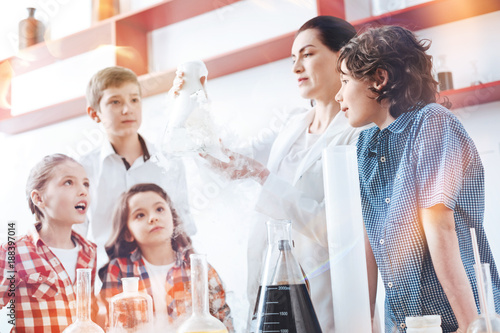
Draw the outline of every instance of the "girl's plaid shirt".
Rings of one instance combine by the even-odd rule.
[[[7,305],[14,299],[16,324],[11,332],[34,332],[38,333],[49,332],[60,332],[70,325],[76,317],[76,290],[62,264],[40,237],[38,233],[41,224],[36,224],[34,228],[26,235],[19,238],[15,243],[15,269],[13,274],[8,259],[9,249],[6,243],[0,249],[0,309]],[[86,240],[77,233],[73,231],[71,236],[74,243],[80,246],[76,268],[92,268],[92,288],[93,289],[96,271],[96,245]],[[97,303],[94,297],[92,304],[92,314],[94,319],[97,313]],[[13,293],[9,293],[11,283],[15,279],[15,289]]]
[[[106,306],[109,310],[109,302],[112,297],[122,292],[121,278],[126,277],[139,277],[139,291],[144,292],[153,297],[150,279],[140,252],[138,248],[127,257],[114,258],[109,264],[100,293],[99,298]],[[168,271],[165,283],[168,320],[172,323],[178,318],[191,313],[191,304],[192,306],[190,279],[190,266],[187,261],[187,254],[183,254],[178,252],[176,261],[173,267]],[[225,293],[222,282],[216,271],[212,266],[208,265],[208,269],[209,301],[211,314],[217,318],[225,325],[229,332],[234,332],[233,323],[230,313],[230,309],[226,302]]]

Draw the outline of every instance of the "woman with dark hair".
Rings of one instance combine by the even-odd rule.
[[[353,127],[362,126],[372,122],[377,125],[361,133],[358,143],[358,160],[363,213],[366,231],[366,244],[370,295],[374,305],[377,286],[377,268],[380,272],[386,291],[385,332],[405,331],[405,316],[441,315],[443,332],[465,332],[468,326],[477,316],[479,306],[476,279],[473,266],[474,258],[470,228],[475,229],[481,262],[490,264],[492,289],[495,300],[496,312],[500,311],[500,280],[483,225],[484,207],[484,172],[480,157],[474,143],[456,116],[443,106],[436,103],[437,84],[432,75],[432,59],[426,52],[430,47],[428,41],[420,40],[409,30],[394,25],[369,30],[349,42],[340,52],[338,68],[341,72],[342,86],[336,97]]]
[[[190,265],[189,255],[194,253],[191,240],[185,233],[182,222],[176,212],[167,193],[160,187],[154,184],[149,183],[135,185],[122,195],[114,211],[112,235],[105,247],[110,261],[98,271],[103,284],[100,294],[100,298],[107,308],[112,297],[121,292],[121,277],[139,277],[139,291],[146,292],[153,298],[155,314],[162,324],[171,325],[177,325],[176,319],[190,313],[191,306]],[[225,300],[225,292],[221,281],[216,271],[209,265],[209,285],[210,309],[211,313],[225,324],[229,332],[234,331],[229,307]]]
[[[340,87],[339,73],[336,67],[339,49],[357,34],[355,28],[344,20],[330,16],[318,16],[308,21],[298,30],[291,50],[292,70],[295,75],[301,96],[312,101],[313,107],[309,110],[301,110],[290,114],[288,118],[266,143],[255,141],[250,152],[244,155],[227,151],[231,162],[225,163],[208,156],[204,156],[214,168],[225,174],[229,173],[232,179],[253,178],[263,186],[256,206],[256,210],[274,219],[288,219],[292,221],[293,237],[295,246],[294,251],[309,281],[312,301],[323,331],[330,332],[334,331],[332,297],[330,277],[321,155],[324,148],[334,145],[355,145],[360,130],[351,128],[334,97]],[[253,232],[259,236],[253,236],[249,250],[249,301],[253,303],[257,294],[259,270],[262,256],[265,246],[265,237],[262,232],[263,227],[259,224]]]

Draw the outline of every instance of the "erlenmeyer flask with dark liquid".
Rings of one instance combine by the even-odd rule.
[[[291,243],[291,222],[285,220],[267,221],[268,235],[268,247],[261,282],[256,301],[250,329],[250,333],[277,332],[300,333],[317,333],[322,332],[307,289],[305,279],[298,262],[292,254]]]

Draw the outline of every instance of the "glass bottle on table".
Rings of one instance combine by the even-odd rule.
[[[136,332],[140,330],[144,330],[147,331],[153,323],[153,314],[152,299],[150,295],[138,291],[138,277],[121,278],[123,292],[112,297],[110,301],[109,312],[110,328],[110,332]]]
[[[268,234],[268,246],[260,285],[252,318],[250,333],[273,332],[304,333],[322,333],[306,284],[306,280],[299,264],[292,253],[291,226],[291,221],[285,220],[272,220],[267,222]]]
[[[178,328],[177,333],[229,333],[223,323],[215,317],[210,314],[209,309],[208,271],[206,255],[202,254],[190,254],[191,275],[192,315]]]
[[[76,333],[80,332],[91,333],[104,333],[103,329],[91,320],[91,306],[92,300],[91,279],[92,269],[77,269],[77,277],[76,290],[77,288],[76,299],[77,304],[76,313],[76,321],[66,328],[62,333]]]
[[[500,333],[500,316],[495,312],[495,308],[490,271],[490,267],[488,263],[484,263],[480,265],[475,264],[474,267],[476,274],[476,280],[482,275],[482,284],[485,290],[481,291],[479,280],[477,284],[479,296],[481,313],[477,319],[470,324],[467,330],[467,333]]]

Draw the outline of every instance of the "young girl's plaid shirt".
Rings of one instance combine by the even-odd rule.
[[[42,226],[38,223],[28,234],[19,238],[15,243],[15,305],[16,325],[11,332],[34,332],[38,333],[49,332],[60,332],[70,325],[76,317],[76,291],[67,273],[59,260],[40,237],[37,230]],[[72,239],[75,244],[80,247],[76,268],[92,268],[92,290],[94,283],[96,268],[96,246],[86,240],[76,232],[72,232]],[[7,262],[8,250],[6,243],[0,249],[0,309],[9,304],[11,298],[8,292],[10,284],[11,270]],[[97,304],[94,299],[92,310],[94,317],[97,313]]]
[[[99,298],[106,306],[107,310],[111,298],[116,295],[122,292],[121,278],[126,277],[139,277],[139,291],[148,293],[153,298],[150,279],[140,252],[138,248],[127,257],[114,258],[109,264],[103,283]],[[177,259],[174,265],[169,271],[165,282],[167,311],[169,321],[173,323],[175,319],[187,314],[191,314],[191,307],[190,266],[187,261],[187,257],[181,253],[177,253]],[[221,280],[214,268],[209,265],[208,274],[209,297],[210,309],[211,314],[217,318],[225,325],[229,332],[234,332],[230,309],[225,300],[225,292]]]

